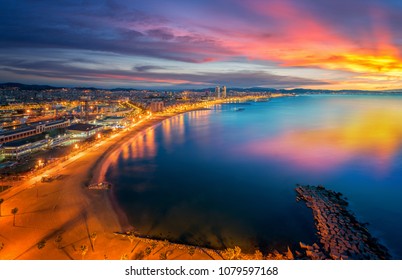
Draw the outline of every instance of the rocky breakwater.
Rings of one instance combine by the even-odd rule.
[[[301,247],[306,250],[306,254],[309,258],[318,259],[390,259],[390,255],[385,247],[378,243],[377,239],[373,238],[369,232],[365,227],[365,224],[359,223],[354,215],[348,209],[348,202],[343,198],[341,193],[335,192],[327,189],[321,186],[297,186],[296,190],[297,194],[297,201],[302,200],[306,202],[307,207],[312,209],[320,245],[315,244],[311,246],[300,243]]]

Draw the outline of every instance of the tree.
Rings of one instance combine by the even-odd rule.
[[[133,231],[129,231],[127,234],[128,239],[130,240],[130,244],[132,244],[133,240],[134,242],[135,236],[135,232]]]
[[[188,248],[188,254],[191,256],[193,256],[195,252],[195,247],[191,246],[189,247]]]
[[[91,233],[90,238],[92,242],[92,248],[94,252],[95,241],[97,237],[97,233],[96,232],[92,232],[94,233]]]
[[[151,254],[152,250],[150,247],[146,247],[145,250],[145,255],[147,256]]]
[[[38,249],[40,249],[44,248],[46,244],[46,239],[45,241],[44,239],[40,241],[37,245]]]
[[[260,250],[256,250],[254,254],[254,259],[257,260],[261,260],[263,259],[263,255],[261,251]]]
[[[170,243],[166,238],[163,242],[163,247],[167,247],[171,244]]]
[[[81,245],[80,249],[82,257],[83,260],[88,250],[88,247],[85,245]]]
[[[157,247],[158,243],[154,241],[152,241],[151,244],[151,249],[155,249]]]
[[[60,248],[60,244],[62,240],[62,238],[61,234],[58,234],[55,240],[56,245],[59,250]]]
[[[15,226],[15,217],[18,212],[18,208],[13,208],[11,211],[11,212],[14,216],[13,222],[13,226]]]
[[[241,248],[237,246],[235,246],[234,249],[230,248],[227,248],[223,253],[225,259],[230,260],[237,260],[241,259]]]
[[[4,199],[2,198],[0,198],[0,218],[1,216],[1,206],[4,201]]]
[[[167,260],[167,252],[162,252],[159,257],[160,260]]]

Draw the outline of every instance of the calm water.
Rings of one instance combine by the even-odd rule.
[[[311,211],[302,204],[296,202],[294,188],[296,183],[316,185],[321,184],[333,190],[341,192],[349,199],[351,207],[361,221],[370,223],[369,228],[375,237],[379,237],[395,257],[400,259],[402,255],[402,205],[402,97],[378,96],[301,96],[274,99],[268,102],[253,102],[246,104],[226,104],[214,107],[210,110],[192,112],[174,117],[147,131],[123,146],[113,159],[107,173],[107,179],[115,184],[114,191],[117,199],[130,221],[141,233],[174,241],[205,245],[218,248],[239,245],[245,250],[281,248],[300,242],[313,243],[316,239]],[[246,110],[236,111],[238,107]]]

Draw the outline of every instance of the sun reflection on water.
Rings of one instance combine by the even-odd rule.
[[[251,143],[247,147],[247,152],[255,155],[268,156],[274,156],[286,161],[300,168],[316,170],[328,170],[358,158],[376,162],[376,166],[378,170],[383,171],[389,167],[394,157],[399,151],[402,145],[402,110],[397,106],[383,106],[381,107],[376,104],[365,104],[365,108],[360,108],[346,116],[329,120],[330,124],[322,128],[309,129],[303,128],[298,129]]]

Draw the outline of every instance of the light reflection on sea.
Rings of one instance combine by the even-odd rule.
[[[283,249],[300,241],[310,243],[315,241],[312,216],[308,209],[295,201],[294,184],[322,184],[347,196],[352,209],[363,222],[369,222],[371,231],[384,242],[398,259],[402,257],[402,241],[399,237],[402,227],[402,188],[402,155],[401,151],[402,131],[402,98],[397,96],[300,96],[298,97],[273,99],[269,102],[260,102],[241,105],[231,104],[216,106],[209,110],[195,111],[173,117],[126,143],[112,157],[106,176],[115,186],[114,191],[119,203],[128,216],[131,223],[141,232],[155,237],[218,248],[239,245],[245,250],[251,251],[258,247],[263,250],[276,248]],[[241,107],[245,110],[234,110]]]
[[[248,143],[245,147],[245,153],[265,157],[278,157],[297,168],[319,171],[332,170],[351,161],[361,158],[372,162],[373,172],[382,174],[390,171],[395,155],[400,151],[402,144],[402,108],[395,107],[393,102],[372,103],[368,102],[364,108],[354,108],[343,117],[326,118],[326,125],[322,127],[314,127],[310,129],[303,128],[287,131],[275,136],[269,135],[264,139]],[[335,101],[336,106],[344,106],[339,100]],[[349,102],[345,103],[350,106]]]

